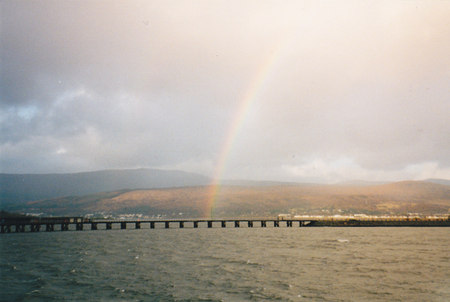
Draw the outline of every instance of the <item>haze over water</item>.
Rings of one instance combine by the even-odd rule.
[[[2,235],[0,301],[249,301],[450,301],[450,259],[449,255],[450,239],[448,228],[282,228],[174,229],[157,229],[7,234]]]

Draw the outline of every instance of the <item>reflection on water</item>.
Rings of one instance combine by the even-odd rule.
[[[0,289],[2,301],[78,301],[82,300],[99,301],[180,301],[187,300],[222,301],[271,300],[294,301],[450,301],[450,228],[308,228],[208,229],[114,230],[110,231],[4,234],[0,235],[1,251],[1,280]]]

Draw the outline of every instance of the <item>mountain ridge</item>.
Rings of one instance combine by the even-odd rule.
[[[156,188],[164,188],[188,186],[202,185],[206,185],[210,183],[211,179],[200,174],[174,170],[146,169],[125,169],[121,170],[103,170],[87,172],[68,173],[30,174],[8,174],[4,173],[0,174],[0,206],[18,204],[30,201],[69,196],[81,196],[100,192],[115,191],[123,189]]]
[[[446,213],[450,211],[450,187],[444,179],[433,179],[426,181],[404,181],[381,183],[354,181],[345,183],[329,184],[302,183],[273,181],[226,180],[221,183],[217,196],[213,199],[210,192],[215,192],[217,188],[212,187],[212,180],[204,175],[174,170],[144,169],[128,169],[124,170],[106,170],[61,174],[0,174],[0,209],[27,212],[44,213],[55,215],[98,213],[102,212],[116,214],[125,212],[142,213],[149,215],[176,215],[180,213],[197,217],[208,216],[207,210],[214,202],[214,210],[219,215],[265,215],[283,212],[308,213],[332,213],[337,214],[343,212],[392,213],[418,212],[429,213]]]
[[[218,217],[245,216],[260,216],[275,215],[279,213],[306,214],[318,214],[327,215],[361,213],[370,214],[395,214],[420,213],[429,215],[450,213],[450,186],[420,181],[404,181],[373,186],[311,185],[298,184],[288,185],[260,186],[221,186],[217,195],[212,199],[213,186],[201,186],[131,190],[125,190],[99,193],[83,196],[74,196],[29,202],[25,205],[18,206],[12,210],[25,211],[55,215],[85,215],[89,213],[104,213],[116,215],[126,213],[139,213],[149,216],[164,215],[168,217],[176,217],[180,214],[191,217],[208,217],[211,204],[214,209],[214,215]]]

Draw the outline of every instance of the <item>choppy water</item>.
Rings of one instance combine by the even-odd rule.
[[[271,300],[288,301],[450,301],[450,228],[261,228],[201,229],[155,229],[70,232],[4,234],[0,235],[1,253],[0,266],[1,272],[0,297],[1,301],[249,301]]]

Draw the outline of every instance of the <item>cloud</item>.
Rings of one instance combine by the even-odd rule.
[[[360,180],[383,181],[395,181],[407,179],[412,180],[421,180],[433,178],[450,179],[450,168],[441,169],[436,162],[426,162],[408,165],[400,169],[391,170],[379,169],[366,169],[357,164],[353,159],[347,158],[340,158],[335,160],[325,161],[319,158],[315,158],[307,161],[303,164],[297,165],[286,165],[282,167],[287,173],[291,175],[292,179],[302,179],[303,181],[316,182],[336,183],[345,180]]]
[[[7,1],[1,3],[2,33],[0,37],[1,52],[0,113],[0,171],[5,172],[64,172],[113,168],[153,167],[182,169],[209,174],[213,173],[236,115],[249,88],[269,56],[277,49],[282,49],[256,92],[226,160],[223,178],[240,178],[294,180],[312,179],[332,181],[352,178],[395,179],[431,176],[447,177],[450,164],[450,127],[447,120],[450,110],[450,94],[448,87],[450,64],[450,27],[447,22],[450,5],[446,2],[393,1],[377,2],[318,3],[307,1],[287,1],[282,4],[269,1],[215,1],[126,1],[99,2]]]

